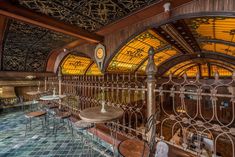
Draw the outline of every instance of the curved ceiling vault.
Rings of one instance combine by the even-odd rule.
[[[127,42],[124,46],[122,46],[110,62],[106,70],[107,72],[133,73],[135,72],[143,74],[145,73],[145,69],[147,65],[148,50],[151,46],[154,48],[155,52],[154,60],[159,69],[164,68],[162,64],[169,61],[176,56],[182,56],[192,54],[199,55],[205,53],[210,53],[221,54],[231,58],[232,60],[235,56],[235,31],[234,27],[235,23],[235,18],[229,17],[198,17],[194,18],[183,19],[164,24],[156,28],[150,29],[143,32]],[[171,63],[171,68],[169,68],[167,72],[164,72],[163,76],[167,76],[171,71],[174,76],[181,76],[185,73],[191,77],[195,77],[195,73],[199,72],[202,77],[210,77],[214,75],[215,71],[219,72],[220,76],[231,76],[233,69],[235,69],[234,65],[226,63],[218,58],[218,60],[207,58],[203,58],[199,59],[190,59],[181,63],[176,63],[178,64]]]
[[[70,54],[65,57],[66,58],[62,61],[61,66],[61,71],[63,75],[102,75],[102,74],[97,65],[94,61],[87,57],[71,54]]]

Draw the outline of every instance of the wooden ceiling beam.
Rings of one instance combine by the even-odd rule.
[[[102,35],[109,34],[113,32],[121,29],[125,27],[141,21],[154,16],[158,14],[163,13],[164,11],[163,5],[168,1],[166,0],[160,0],[159,2],[155,3],[137,11],[116,21],[109,24],[101,28],[100,30],[96,31],[96,33]],[[178,7],[179,6],[192,1],[194,0],[173,0],[175,1],[171,1],[171,10]]]
[[[77,27],[70,24],[66,24],[60,21],[44,15],[37,13],[25,8],[11,4],[9,1],[3,0],[5,1],[0,1],[0,14],[11,18],[35,25],[52,30],[58,32],[72,36],[76,37],[77,38],[83,39],[90,42],[97,43],[102,42],[104,37],[95,33],[92,33],[82,29],[82,28]]]
[[[18,72],[4,71],[0,71],[0,78],[25,78],[26,76],[30,76],[43,77],[47,77],[54,76],[57,74],[50,72]]]

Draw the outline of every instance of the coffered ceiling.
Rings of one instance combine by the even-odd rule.
[[[11,1],[24,7],[32,10],[49,16],[67,23],[78,26],[86,30],[90,31],[94,31],[101,28],[106,25],[128,15],[133,12],[149,5],[161,1],[159,0],[78,0],[80,1],[74,0],[52,0],[54,1],[48,0],[11,0]]]
[[[28,24],[14,20],[8,20],[7,28],[4,37],[2,53],[2,69],[0,70],[7,71],[11,71],[40,72],[45,71],[48,56],[52,50],[62,46],[76,39],[75,38],[59,33],[55,32],[36,26]]]

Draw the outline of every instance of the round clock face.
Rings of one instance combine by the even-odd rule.
[[[102,48],[98,48],[97,52],[96,53],[98,59],[102,59],[104,55],[104,52]]]

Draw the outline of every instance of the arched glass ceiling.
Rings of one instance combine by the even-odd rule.
[[[199,44],[202,50],[217,52],[233,56],[235,56],[235,47],[233,43],[235,43],[235,39],[234,37],[235,31],[234,26],[235,22],[235,18],[221,17],[200,17],[198,18],[194,18],[186,20],[186,22],[188,25],[194,37],[198,40],[199,40]]]
[[[121,48],[109,64],[108,68],[107,69],[108,72],[126,72],[128,73],[135,72],[140,65],[145,61],[148,55],[148,51],[151,46],[156,50],[166,45],[166,42],[160,37],[152,30],[148,30],[140,34],[131,40],[124,46]]]
[[[61,65],[62,73],[64,75],[85,75],[83,74],[92,75],[100,75],[102,74],[99,69],[97,65],[89,58],[76,55],[70,54],[69,54],[63,61]]]
[[[110,63],[107,69],[108,72],[129,73],[137,72],[138,73],[145,74],[145,70],[147,65],[148,53],[150,46],[154,47],[156,53],[154,57],[155,63],[160,69],[162,63],[167,61],[172,57],[179,55],[198,53],[216,52],[228,55],[229,58],[235,57],[235,30],[233,26],[235,25],[235,18],[221,17],[200,17],[196,18],[182,19],[177,21],[171,22],[151,30],[148,30],[135,37],[120,49]],[[213,65],[208,57],[206,64],[202,58],[200,64],[191,60],[174,66],[174,67],[164,74],[164,76],[169,75],[170,71],[175,71],[175,76],[182,75],[182,69],[191,77],[195,76],[195,70],[197,73],[200,69],[201,75],[206,77],[213,74],[214,64],[220,72],[222,76],[228,76],[235,67],[232,65],[225,62],[217,61],[213,61]],[[210,71],[208,67],[208,63],[210,67]]]
[[[235,18],[221,17],[201,17],[197,18],[194,18],[186,20],[186,22],[191,29],[191,32],[192,30],[194,36],[198,38],[212,39],[216,39],[223,40],[231,42],[235,42],[234,34],[235,34],[234,26],[235,22]]]
[[[165,61],[171,57],[172,57],[177,54],[179,53],[175,50],[175,49],[171,47],[171,48],[166,49],[162,51],[158,52],[154,55],[154,59],[155,63],[157,66],[161,64],[161,63]],[[144,63],[144,64],[141,65],[137,72],[140,73],[144,74],[145,72],[146,67],[148,62],[148,61],[147,59]]]
[[[205,60],[202,62],[201,63],[197,61],[191,60],[189,61],[185,61],[174,66],[167,71],[164,75],[165,76],[169,76],[169,75],[171,72],[174,77],[180,77],[185,73],[186,73],[188,77],[195,77],[197,73],[200,73],[200,76],[205,77],[214,76],[216,71],[217,72],[218,72],[220,76],[224,77],[231,76],[232,74],[232,69],[226,67],[226,66],[215,60]],[[235,67],[232,65],[227,65],[227,66],[232,67]]]
[[[216,43],[209,42],[205,43],[207,42],[202,42],[200,45],[203,50],[205,50],[213,52],[217,52],[222,53],[228,55],[235,56],[235,46],[228,45],[224,44]]]

